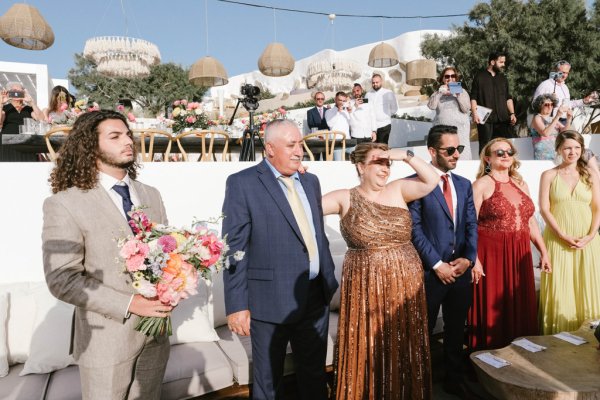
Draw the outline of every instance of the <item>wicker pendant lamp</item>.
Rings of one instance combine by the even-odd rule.
[[[190,69],[188,76],[189,82],[194,85],[200,87],[210,87],[226,85],[228,82],[228,76],[222,64],[217,60],[207,55],[194,63]],[[208,9],[207,0],[205,0],[205,16],[206,52],[208,55],[208,31]]]
[[[278,77],[289,75],[294,69],[295,61],[285,46],[281,43],[273,42],[267,46],[261,55],[258,61],[258,67],[261,73],[267,76]]]
[[[375,68],[384,68],[391,67],[399,63],[398,56],[396,50],[390,45],[383,42],[374,47],[371,51],[369,55],[368,65]]]
[[[54,43],[55,37],[52,29],[39,12],[37,8],[27,4],[17,3],[12,6],[4,15],[0,17],[0,37],[8,44],[20,48],[31,50],[43,50],[48,48]]]
[[[407,84],[415,86],[421,86],[431,84],[436,81],[437,73],[435,60],[431,59],[419,59],[408,62],[406,65],[407,72],[406,79]]]
[[[228,76],[222,64],[217,59],[207,56],[196,61],[191,68],[188,76],[190,83],[196,86],[203,87],[209,87],[226,85],[228,82]]]

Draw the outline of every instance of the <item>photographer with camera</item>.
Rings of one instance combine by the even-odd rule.
[[[549,78],[540,83],[536,89],[532,99],[534,99],[543,94],[553,94],[558,101],[558,107],[565,105],[571,108],[580,107],[588,104],[593,101],[592,95],[588,95],[584,99],[572,100],[571,101],[569,89],[565,82],[570,73],[571,67],[570,62],[563,60],[556,62],[555,70],[550,73]],[[561,117],[561,123],[566,123],[566,117],[563,113]],[[554,116],[558,109],[557,107],[554,107],[551,115]]]
[[[0,92],[3,106],[0,116],[0,125],[2,134],[19,134],[19,126],[24,124],[24,118],[32,118],[36,120],[44,120],[43,112],[40,110],[31,97],[21,84],[16,82],[9,82],[6,86],[6,90]]]

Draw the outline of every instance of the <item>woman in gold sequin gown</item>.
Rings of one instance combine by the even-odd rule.
[[[406,203],[428,195],[439,181],[439,177],[429,164],[398,149],[389,150],[386,144],[364,143],[357,146],[351,157],[360,177],[360,185],[354,188],[335,191],[323,196],[324,215],[339,214],[342,234],[348,246],[343,266],[339,323],[334,363],[337,399],[428,399],[432,398],[430,358],[427,325],[427,312],[421,261],[411,242],[412,221]],[[387,183],[390,172],[391,159],[405,161],[417,172],[417,177],[401,179]]]

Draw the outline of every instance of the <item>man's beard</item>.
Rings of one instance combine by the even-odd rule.
[[[436,154],[436,161],[438,168],[444,172],[447,172],[456,168],[456,165],[453,165],[449,164],[445,158],[439,154]]]
[[[498,67],[497,65],[493,65],[492,67],[494,72],[497,73],[502,73],[504,71],[504,67]]]
[[[118,168],[123,169],[127,169],[134,165],[135,161],[135,159],[133,156],[132,159],[128,161],[121,162],[117,160],[102,152],[100,152],[99,156],[99,160],[103,163],[109,166]]]

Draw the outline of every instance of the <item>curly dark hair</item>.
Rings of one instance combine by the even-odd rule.
[[[121,120],[128,127],[127,119],[120,113],[110,110],[102,110],[85,113],[78,117],[74,124],[71,132],[59,151],[55,166],[51,172],[49,180],[54,194],[72,187],[88,190],[96,187],[98,183],[98,172],[97,161],[100,155],[98,125],[104,121],[109,120]],[[129,177],[134,180],[137,176],[138,163],[134,162],[127,170]],[[137,154],[136,149],[134,145],[133,149],[135,161]],[[133,140],[133,133],[129,130],[128,134]]]
[[[546,93],[538,96],[533,100],[532,104],[532,108],[536,113],[540,113],[542,109],[543,104],[548,100],[552,101],[553,105],[553,107],[557,107],[559,103],[559,102],[555,95],[550,93]]]

